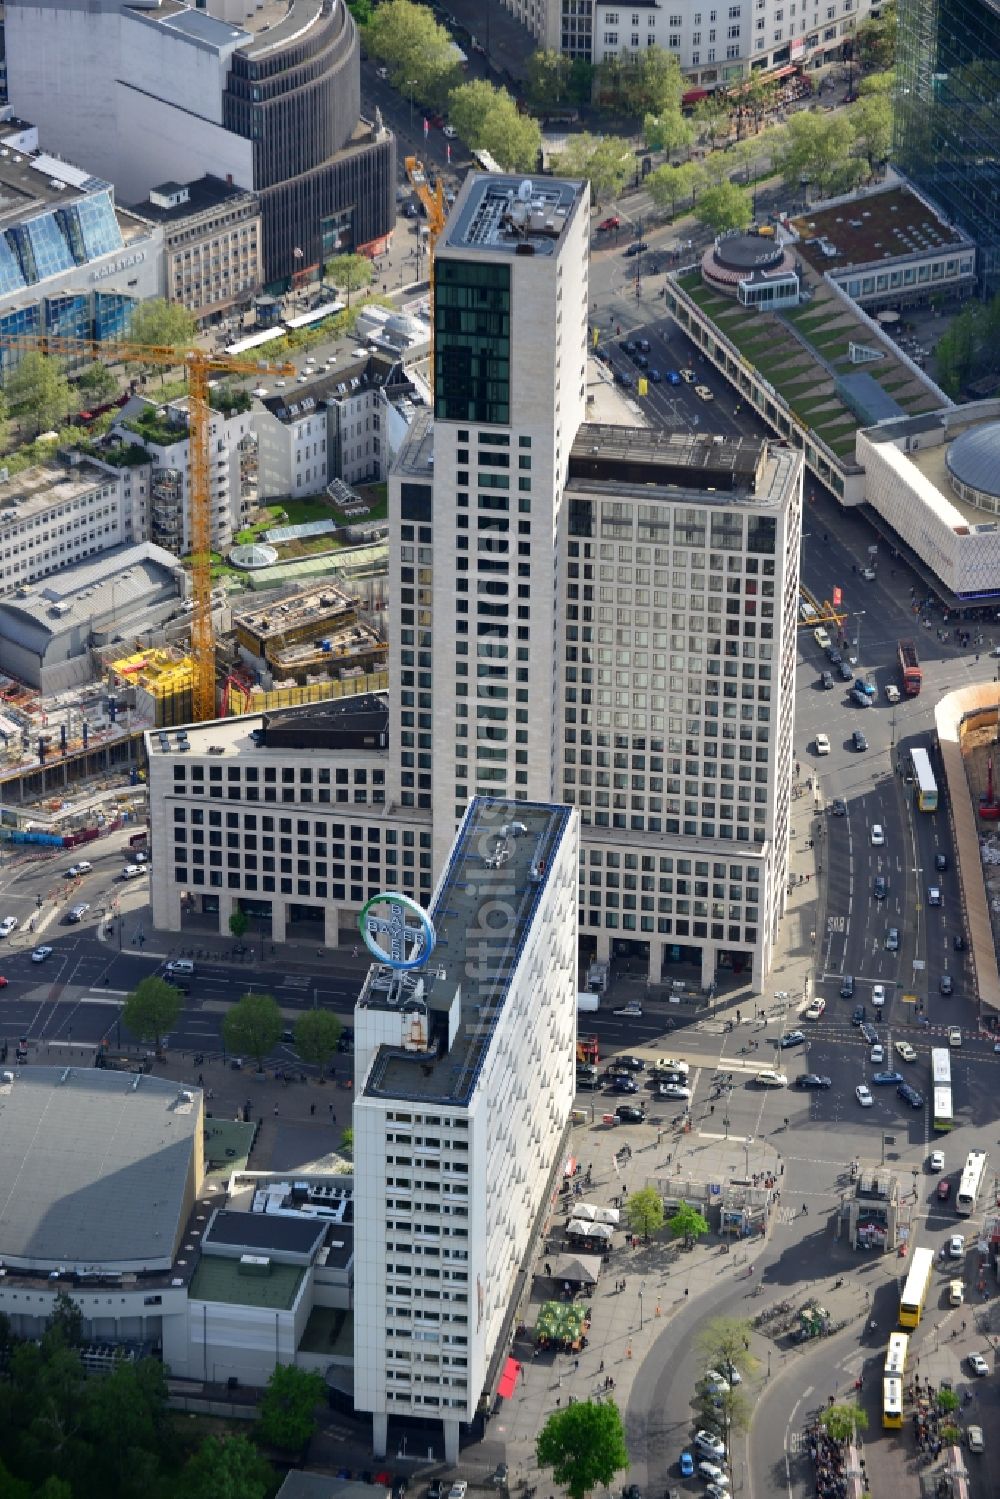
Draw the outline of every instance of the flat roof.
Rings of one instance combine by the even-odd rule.
[[[432,411],[422,408],[417,411],[398,452],[393,468],[393,472],[422,479],[429,484],[433,482],[434,440],[434,416]]]
[[[901,185],[832,207],[809,212],[790,220],[792,227],[801,237],[796,249],[813,268],[824,271],[871,264],[886,259],[902,257],[918,257],[952,247],[971,247],[972,243],[961,231],[949,224],[908,187]],[[837,254],[825,254],[820,239]]]
[[[584,423],[578,431],[570,451],[568,485],[577,491],[590,489],[596,494],[629,494],[637,499],[667,499],[672,502],[689,497],[702,504],[753,504],[777,507],[786,502],[796,466],[794,452],[781,445],[756,438],[682,434],[666,430]]]
[[[233,611],[233,624],[252,632],[264,641],[280,639],[287,631],[311,620],[316,621],[318,634],[322,633],[320,621],[344,613],[357,611],[357,600],[333,583],[326,583],[321,586],[298,592],[256,607]]]
[[[15,223],[40,210],[79,201],[89,193],[109,189],[109,184],[68,163],[63,163],[42,153],[29,153],[7,148],[4,155],[0,156],[0,228]]]
[[[195,1137],[202,1124],[202,1093],[156,1077],[93,1068],[30,1066],[20,1068],[10,1083],[0,1084],[0,1258],[8,1267],[86,1269],[162,1269],[170,1266],[188,1212],[187,1193],[194,1188]]]
[[[71,466],[57,463],[42,463],[34,465],[0,483],[0,535],[11,527],[31,517],[80,498],[101,487],[117,487],[120,476],[81,457],[80,462]]]
[[[133,212],[148,220],[169,225],[187,220],[200,213],[234,206],[244,200],[257,202],[256,195],[249,189],[235,185],[209,173],[200,178],[183,184],[168,182],[161,184],[153,190],[165,196],[186,188],[188,196],[185,201],[172,205],[155,203],[149,196],[141,202],[130,205]]]
[[[246,17],[244,24],[251,36],[239,49],[248,56],[259,57],[270,51],[284,47],[316,25],[323,17],[323,0],[267,0]]]
[[[295,1213],[284,1214],[234,1211],[223,1209],[214,1215],[204,1240],[204,1244],[239,1248],[250,1254],[259,1254],[268,1250],[310,1256],[317,1251],[325,1233],[326,1223],[317,1218]]]
[[[429,913],[438,937],[430,967],[419,970],[427,1012],[426,1048],[380,1047],[366,1080],[365,1097],[399,1099],[463,1106],[470,1100],[504,1006],[510,983],[573,811],[564,805],[475,797],[468,807]],[[386,987],[387,970],[378,965],[370,970],[357,1005],[362,1009],[391,1010],[404,1015],[417,1005],[404,986],[400,1002],[393,1000]],[[493,942],[489,936],[500,888],[503,892],[505,919]],[[468,974],[481,973],[488,964],[488,977],[470,983]],[[456,1025],[450,1013],[457,1002],[459,1009]],[[449,1046],[449,1026],[455,1027]]]
[[[539,255],[552,255],[576,204],[581,201],[586,183],[564,179],[507,174],[470,174],[466,179],[448,218],[439,252],[446,247],[465,253],[482,251],[518,254],[530,247],[530,252]]]
[[[168,754],[181,761],[204,756],[211,764],[228,757],[244,757],[251,763],[264,759],[277,763],[289,755],[288,735],[279,733],[284,722],[293,733],[300,722],[291,715],[300,714],[316,720],[338,708],[345,728],[350,728],[349,712],[357,712],[364,720],[378,706],[378,722],[387,722],[387,699],[381,694],[361,694],[265,713],[259,713],[189,725],[184,729],[147,730],[146,739],[149,758],[153,760]],[[342,751],[330,747],[328,735],[321,734],[313,745],[305,741],[294,746],[295,758],[317,758],[333,768],[356,765],[362,752],[371,763],[380,764],[386,761],[387,749],[360,750],[353,742]],[[349,809],[339,804],[316,804],[314,810],[321,815],[340,815]],[[380,814],[379,805],[364,807],[366,818]],[[267,744],[267,737],[279,729],[274,747]],[[161,746],[161,734],[165,735],[165,748]]]
[[[265,1273],[250,1273],[241,1267],[240,1260],[220,1257],[203,1253],[189,1287],[189,1300],[253,1306],[278,1311],[292,1309],[307,1267],[270,1262]]]

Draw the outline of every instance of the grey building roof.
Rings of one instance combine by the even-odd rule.
[[[371,1485],[358,1481],[345,1480],[326,1474],[297,1470],[290,1470],[278,1491],[277,1499],[383,1499],[386,1491],[382,1485]]]
[[[961,483],[981,492],[993,495],[1000,494],[1000,423],[994,422],[967,430],[951,443],[946,454],[946,464],[951,475]]]
[[[120,616],[124,620],[146,600],[162,590],[170,577],[177,578],[182,570],[177,558],[151,541],[111,549],[37,584],[26,595],[0,599],[0,635],[43,655],[49,640],[80,624],[96,624],[102,617]]]
[[[22,1068],[10,1083],[0,1084],[0,1258],[9,1269],[148,1270],[169,1268],[183,1229],[195,1184],[195,1133],[202,1128],[200,1092],[184,1097],[175,1082],[108,1070],[32,1066]]]
[[[215,1215],[205,1238],[205,1245],[242,1249],[251,1254],[267,1250],[305,1255],[310,1255],[316,1251],[326,1232],[327,1221],[302,1214],[246,1213],[222,1210]]]

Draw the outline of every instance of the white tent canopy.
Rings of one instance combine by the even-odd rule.
[[[613,1230],[609,1225],[587,1221],[574,1220],[568,1224],[566,1232],[571,1237],[598,1239],[608,1243],[613,1238]]]
[[[616,1226],[620,1223],[620,1214],[619,1210],[588,1203],[578,1203],[573,1208],[572,1213],[573,1219]]]

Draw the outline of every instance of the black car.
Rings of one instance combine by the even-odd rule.
[[[651,368],[648,373],[648,376],[651,383],[662,383],[662,373],[656,368]]]
[[[605,1069],[601,1076],[601,1080],[606,1083],[612,1083],[618,1080],[627,1080],[631,1075],[630,1070],[616,1062],[612,1062]]]
[[[636,1056],[630,1055],[615,1057],[613,1064],[609,1065],[609,1070],[619,1070],[627,1072],[640,1072],[645,1070],[646,1064],[644,1060]]]
[[[853,997],[855,990],[855,981],[853,976],[849,975],[844,975],[842,979],[840,990],[840,994],[842,998],[848,999]]]
[[[337,1044],[337,1051],[342,1054],[351,1054],[354,1050],[354,1027],[344,1027],[339,1037]]]
[[[806,1036],[801,1030],[795,1030],[790,1032],[782,1034],[779,1041],[779,1048],[785,1049],[806,1043]]]
[[[821,672],[820,685],[826,690],[832,690],[834,686],[834,680],[832,674],[828,671]]]
[[[651,346],[650,341],[646,338],[641,338],[637,340],[638,348],[644,353],[649,354],[651,350]]]
[[[626,340],[621,346],[626,354],[630,356],[634,355],[638,350],[638,344],[632,340]]]
[[[852,731],[852,747],[855,752],[865,752],[868,748],[868,742],[864,734],[858,730]]]
[[[795,1076],[795,1087],[802,1089],[829,1089],[832,1085],[832,1078],[811,1073],[805,1073]]]
[[[647,242],[639,240],[631,244],[625,249],[624,254],[625,258],[631,258],[635,256],[646,252],[649,247]]]
[[[961,934],[957,934],[953,939],[953,947],[955,951],[961,952],[966,949],[966,942],[964,936]]]
[[[864,1005],[860,1004],[854,1007],[851,1019],[854,1026],[861,1026],[865,1020],[866,1013]]]
[[[849,696],[854,705],[861,708],[868,708],[870,705],[870,700],[867,694],[859,688],[856,687],[851,689]]]
[[[825,649],[825,654],[830,662],[835,665],[839,665],[843,658],[836,646],[831,643]]]
[[[869,1045],[875,1045],[879,1044],[879,1036],[875,1027],[869,1023],[865,1022],[859,1026],[861,1035]]]
[[[940,975],[939,982],[939,991],[942,996],[952,996],[954,987],[952,976],[947,973]]]
[[[924,1100],[921,1094],[909,1084],[904,1082],[897,1087],[897,1092],[898,1096],[908,1103],[911,1107],[915,1109],[923,1107]]]
[[[661,1071],[656,1072],[653,1076],[656,1083],[688,1085],[688,1076],[677,1071]]]
[[[603,1085],[601,1079],[597,1076],[596,1072],[586,1073],[579,1073],[578,1071],[575,1082],[575,1086],[578,1091],[582,1090],[591,1091],[600,1089]]]
[[[873,895],[876,900],[881,900],[886,898],[888,889],[888,881],[886,876],[882,875],[876,875],[873,882]]]
[[[641,1106],[631,1105],[621,1105],[616,1108],[615,1113],[619,1121],[623,1123],[639,1123],[645,1121],[645,1110]]]
[[[615,380],[618,385],[626,389],[632,389],[635,385],[635,379],[628,371],[615,370]]]
[[[947,855],[943,853],[937,853],[934,858],[934,866],[936,871],[945,872],[949,869],[949,861]]]
[[[839,817],[843,817],[847,815],[847,804],[843,799],[835,798],[831,804],[831,812],[833,816]]]
[[[641,1489],[635,1484],[629,1484],[623,1487],[622,1494],[622,1499],[642,1499]]]
[[[849,663],[843,661],[839,661],[837,669],[842,681],[850,681],[853,677],[853,670]]]
[[[648,367],[649,361],[647,356],[638,352],[634,357],[634,362],[638,368],[645,371]]]
[[[633,1079],[629,1078],[620,1077],[615,1079],[610,1083],[608,1091],[614,1094],[631,1094],[639,1091],[638,1085]]]
[[[440,1480],[436,1479],[431,1482],[427,1488],[425,1499],[442,1499],[448,1488],[450,1488],[450,1484],[446,1485]]]

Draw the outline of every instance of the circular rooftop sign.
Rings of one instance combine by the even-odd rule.
[[[375,960],[399,973],[423,966],[428,962],[436,943],[435,929],[429,915],[411,898],[396,892],[385,892],[374,896],[363,907],[359,917],[359,929],[366,946]],[[373,913],[373,908],[383,908],[380,914]]]

